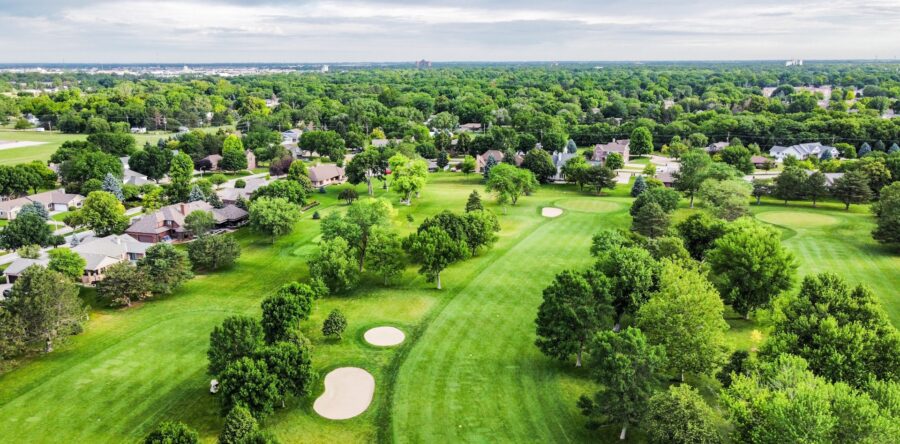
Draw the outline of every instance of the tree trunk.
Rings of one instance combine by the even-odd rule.
[[[816,199],[813,199],[812,202],[814,209],[816,206]]]
[[[45,353],[49,353],[53,351],[53,349],[52,338],[48,337],[46,339],[45,349]]]
[[[583,345],[583,340],[582,343],[579,347],[578,353],[577,354],[576,367],[581,367],[582,365],[582,354],[584,346]]]
[[[368,194],[371,196],[375,195],[374,194],[373,186],[371,180],[371,178],[370,177],[367,181]]]
[[[682,383],[684,383],[685,379],[684,371],[681,371],[681,373],[680,378]]]
[[[761,203],[760,200],[761,202],[761,196],[757,196],[756,203],[758,207]]]
[[[618,333],[620,330],[621,326],[619,322],[616,322],[614,326],[613,327],[612,331],[616,333]]]
[[[748,310],[744,315],[744,319],[749,321],[750,319],[750,311]]]
[[[690,208],[693,209],[694,207],[694,195],[693,190],[690,194]]]
[[[437,289],[440,290],[442,289],[441,282],[440,273],[438,273],[436,277],[437,285]]]
[[[628,425],[627,422],[623,425],[623,427],[620,433],[619,439],[621,440],[625,440],[626,436],[627,426]]]

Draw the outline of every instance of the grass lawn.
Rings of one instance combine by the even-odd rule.
[[[624,185],[599,197],[577,192],[572,186],[547,186],[504,211],[484,194],[478,175],[434,174],[421,197],[410,207],[396,205],[395,226],[405,234],[430,215],[445,209],[462,210],[470,190],[480,190],[487,206],[499,214],[503,230],[494,249],[449,268],[441,276],[446,289],[437,291],[410,267],[399,284],[388,288],[368,277],[355,293],[320,300],[304,330],[313,343],[313,362],[322,376],[338,366],[360,366],[374,375],[376,383],[374,402],[363,415],[344,421],[327,421],[313,412],[312,403],[324,388],[319,380],[310,397],[294,401],[263,422],[283,442],[560,442],[617,441],[617,430],[587,431],[575,404],[577,397],[594,389],[585,371],[543,357],[534,345],[534,319],[543,289],[561,269],[588,267],[590,236],[603,227],[628,227],[629,187]],[[320,229],[309,212],[298,221],[294,232],[274,243],[244,230],[237,234],[244,253],[232,269],[193,279],[173,295],[125,310],[95,307],[86,331],[46,356],[33,357],[0,378],[0,430],[5,442],[136,442],[161,420],[178,419],[199,430],[205,442],[214,442],[223,424],[215,397],[209,394],[205,354],[211,329],[232,313],[259,316],[261,300],[287,281],[307,279],[306,259],[315,252]],[[884,303],[895,324],[900,323],[900,306],[895,289],[900,287],[900,259],[870,240],[872,220],[862,207],[847,213],[830,203],[819,209],[768,202],[752,210],[759,219],[781,227],[786,246],[797,254],[801,274],[832,270],[855,282],[868,282]],[[374,348],[361,339],[367,328],[392,324],[408,333],[406,342],[397,348]],[[733,328],[728,337],[733,347],[752,348],[766,328],[731,314],[726,316]],[[325,340],[320,333],[322,320],[332,308],[341,308],[350,322],[343,341]],[[347,208],[336,201],[337,188],[330,186],[328,194],[313,196],[323,204],[315,209],[324,215]],[[541,207],[560,207],[564,214],[554,220],[540,216]],[[711,400],[714,386],[703,378],[691,381]],[[629,440],[641,440],[640,429],[629,430]],[[675,219],[690,214],[685,200]],[[92,291],[85,291],[85,300],[94,301]]]
[[[43,145],[0,150],[0,165],[12,165],[29,162],[35,160],[47,161],[50,157],[63,142],[70,140],[84,140],[88,136],[84,134],[67,134],[55,131],[38,132],[27,130],[16,130],[4,128],[0,130],[0,141],[23,141],[44,142]],[[176,133],[158,132],[144,134],[133,134],[136,140],[136,146],[140,149],[147,142],[154,144],[160,139],[172,138]],[[199,129],[205,132],[214,132],[221,128],[228,129],[233,129],[233,127],[209,127]]]

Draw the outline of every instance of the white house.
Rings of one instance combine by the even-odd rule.
[[[823,145],[818,142],[814,143],[806,143],[790,146],[775,146],[771,148],[769,154],[778,161],[783,161],[787,156],[792,156],[800,160],[804,160],[810,157],[820,157],[826,151],[830,151],[833,158],[839,157],[839,151],[834,147]]]

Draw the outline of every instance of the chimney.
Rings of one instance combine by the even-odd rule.
[[[180,206],[180,211],[185,217],[187,214],[187,210],[186,205],[185,203],[181,203]]]

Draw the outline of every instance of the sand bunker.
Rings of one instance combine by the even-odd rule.
[[[549,207],[546,207],[542,209],[542,216],[552,218],[558,217],[558,216],[562,215],[563,211],[562,209]]]
[[[348,367],[335,369],[327,374],[324,380],[325,391],[314,403],[313,408],[320,415],[328,419],[339,420],[352,418],[361,414],[366,410],[372,401],[375,387],[375,381],[373,376],[362,368]]]
[[[402,343],[405,339],[405,334],[399,329],[392,327],[376,327],[365,332],[364,339],[370,344],[378,346],[394,346]]]
[[[22,141],[6,141],[0,140],[0,150],[19,148],[34,146],[43,145],[47,142]]]

